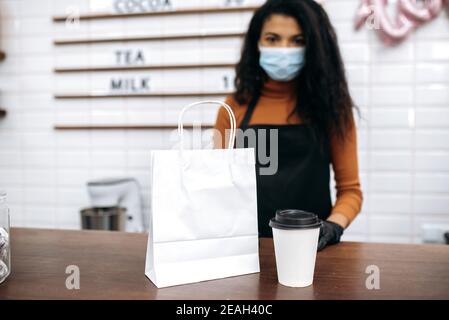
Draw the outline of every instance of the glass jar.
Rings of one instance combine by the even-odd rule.
[[[10,236],[9,238],[10,230],[10,226],[9,209],[6,202],[6,192],[0,191],[0,284],[9,276],[11,267],[10,260]]]

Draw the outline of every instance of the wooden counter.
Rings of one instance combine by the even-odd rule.
[[[274,299],[449,299],[449,246],[381,244],[346,242],[328,248],[318,254],[314,284],[306,288],[289,288],[278,284],[277,280],[272,239],[261,239],[260,246],[261,273],[162,289],[158,289],[144,276],[144,271],[147,237],[142,234],[131,234],[110,232],[25,229],[18,228],[11,231],[12,245],[12,274],[0,287],[0,299]],[[68,265],[77,265],[80,269],[80,290],[67,290],[65,284],[67,275],[65,271]],[[380,290],[366,290],[365,282],[368,275],[364,272],[369,265],[377,265],[380,270]]]

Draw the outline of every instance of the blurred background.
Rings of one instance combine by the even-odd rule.
[[[234,66],[239,57],[241,42],[254,9],[265,1],[256,0],[0,0],[0,189],[7,191],[12,226],[43,228],[81,229],[80,209],[94,205],[107,206],[108,202],[125,199],[135,215],[142,208],[145,216],[149,207],[149,150],[172,148],[179,109],[187,103],[210,98],[222,100],[233,90]],[[352,94],[362,116],[358,121],[359,162],[364,198],[363,210],[344,235],[344,240],[405,243],[441,242],[449,227],[449,11],[443,8],[424,23],[418,25],[392,44],[368,22],[355,31],[355,19],[360,13],[360,0],[320,0],[337,31]],[[217,108],[210,107],[190,111],[186,116],[186,125],[201,121],[206,129],[214,124]],[[398,16],[397,1],[389,0],[385,12],[394,22]],[[417,5],[425,5],[424,1],[417,0]]]

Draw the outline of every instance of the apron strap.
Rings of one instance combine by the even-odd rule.
[[[247,128],[252,115],[259,99],[259,94],[255,94],[251,99],[244,116],[242,121],[239,127],[241,130],[245,130]]]

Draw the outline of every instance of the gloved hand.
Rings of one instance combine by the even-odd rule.
[[[339,243],[344,230],[339,224],[329,221],[323,221],[322,225],[320,229],[320,233],[318,245],[318,251],[320,251],[326,247],[328,245]]]

